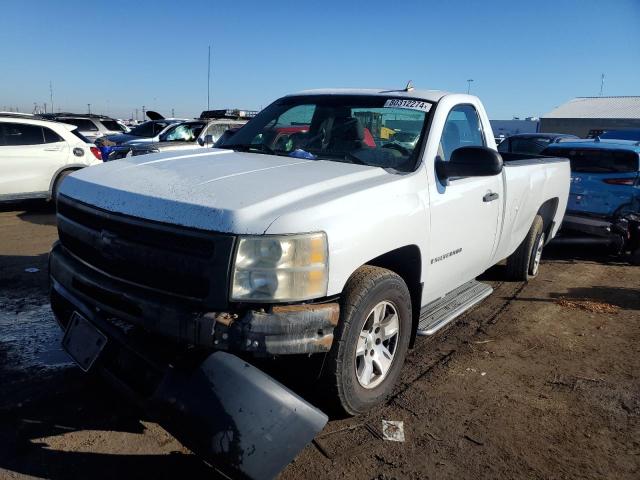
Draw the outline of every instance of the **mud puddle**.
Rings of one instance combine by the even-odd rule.
[[[27,299],[13,300],[0,297],[0,358],[4,370],[24,371],[30,369],[43,369],[63,368],[71,365],[71,361],[60,345],[62,334],[55,320],[49,304],[38,302],[30,303]]]

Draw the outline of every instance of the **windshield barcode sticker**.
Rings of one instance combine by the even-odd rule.
[[[430,112],[431,104],[427,102],[418,100],[398,99],[389,99],[385,102],[384,107],[389,107],[409,109],[417,110],[425,112]]]

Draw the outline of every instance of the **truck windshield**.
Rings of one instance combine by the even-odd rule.
[[[219,144],[217,148],[225,148],[255,153],[263,153],[310,159],[318,159],[361,164],[410,172],[414,168],[426,130],[425,126],[432,104],[424,100],[370,95],[302,95],[282,98],[266,108],[242,128]]]

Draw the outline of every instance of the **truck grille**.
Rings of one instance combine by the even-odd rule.
[[[224,308],[227,303],[230,264],[235,239],[233,235],[209,232],[165,224],[105,211],[73,200],[60,194],[58,201],[58,230],[61,243],[66,250],[89,266],[116,279],[183,298],[200,300],[212,308]]]

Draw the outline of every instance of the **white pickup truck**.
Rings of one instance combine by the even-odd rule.
[[[493,291],[475,277],[505,258],[510,279],[524,281],[536,276],[543,247],[557,232],[567,204],[570,171],[567,159],[498,153],[485,109],[475,96],[408,89],[400,90],[318,90],[286,96],[268,106],[218,148],[206,151],[168,152],[124,159],[76,172],[65,179],[58,196],[59,241],[50,253],[51,303],[65,335],[65,346],[84,370],[99,366],[139,393],[152,392],[154,375],[147,374],[195,354],[205,355],[218,350],[255,355],[326,354],[322,374],[335,402],[349,414],[362,413],[390,394],[415,335],[432,335]]]

